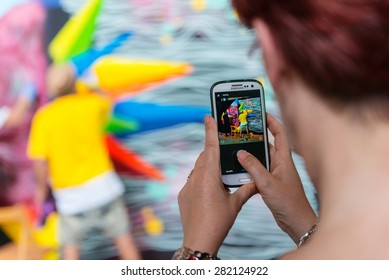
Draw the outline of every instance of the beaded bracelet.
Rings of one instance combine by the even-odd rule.
[[[173,256],[172,260],[221,260],[215,255],[211,255],[211,254],[198,251],[194,251],[184,246],[182,246],[177,250]]]

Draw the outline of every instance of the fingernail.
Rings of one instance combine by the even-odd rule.
[[[239,150],[237,153],[237,157],[242,158],[248,155],[249,153],[245,150]]]
[[[206,123],[210,122],[209,121],[210,116],[209,115],[205,115],[204,118],[204,122]]]

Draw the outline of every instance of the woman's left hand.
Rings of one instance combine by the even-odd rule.
[[[194,169],[187,182],[179,194],[178,200],[184,235],[183,245],[188,248],[194,251],[199,251],[213,255],[216,255],[234,222],[239,212],[248,199],[258,192],[254,184],[250,184],[240,187],[237,191],[232,194],[224,186],[221,179],[220,158],[220,152],[217,126],[215,120],[209,116],[205,116],[205,126],[206,134],[204,150],[197,160]]]

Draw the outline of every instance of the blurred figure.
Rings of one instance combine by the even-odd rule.
[[[109,101],[98,95],[90,92],[76,93],[76,82],[74,69],[71,64],[50,66],[47,77],[48,91],[54,100],[38,111],[33,120],[28,151],[29,156],[33,159],[36,176],[38,180],[37,202],[42,204],[47,194],[49,182],[52,188],[60,218],[60,241],[63,247],[63,259],[78,259],[80,255],[80,245],[92,228],[101,230],[110,238],[114,240],[122,259],[139,259],[140,257],[129,231],[129,219],[123,199],[124,187],[114,170],[107,151],[104,138],[104,129],[110,109]]]
[[[42,44],[43,24],[45,15],[44,10],[40,4],[32,1],[18,0],[0,4],[0,59],[0,167],[1,171],[0,190],[0,206],[11,205],[18,203],[28,203],[33,202],[35,187],[31,163],[25,154],[32,115],[35,109],[45,101],[44,78],[45,62]],[[3,181],[4,177],[9,178]]]
[[[249,133],[249,126],[247,118],[248,114],[253,112],[253,110],[242,110],[240,113],[238,119],[239,117],[240,127],[239,125],[240,131],[240,137],[242,137],[243,130],[244,131],[245,131],[247,136]]]

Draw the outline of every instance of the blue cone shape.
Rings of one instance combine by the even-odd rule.
[[[133,36],[133,32],[126,32],[121,34],[116,37],[106,45],[99,49],[93,48],[74,57],[71,60],[75,68],[77,76],[81,76],[96,60],[105,55],[111,54],[113,52],[119,47],[126,41]]]
[[[152,103],[142,103],[131,101],[125,101],[115,105],[113,115],[123,119],[136,120],[139,125],[139,129],[136,131],[131,131],[118,134],[119,137],[129,136],[133,134],[164,128],[180,124],[198,122],[203,122],[205,114],[210,114],[210,109],[207,107],[183,106],[169,105],[160,105]]]

